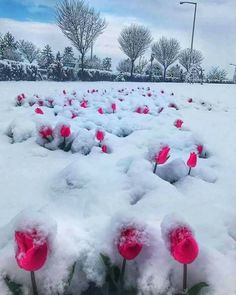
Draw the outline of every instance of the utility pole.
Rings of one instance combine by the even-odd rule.
[[[193,25],[192,30],[192,35],[191,42],[190,53],[189,64],[189,68],[191,68],[192,58],[193,49],[194,39],[195,30],[196,18],[197,8],[197,4],[196,2],[188,1],[182,1],[180,2],[181,6],[183,4],[190,4],[195,6],[194,11]]]
[[[236,85],[236,64],[231,64],[229,65],[234,66],[235,70],[234,69],[233,81]]]

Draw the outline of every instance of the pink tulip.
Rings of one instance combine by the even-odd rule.
[[[115,103],[112,103],[111,107],[114,114],[115,110],[116,112],[117,107]]]
[[[42,109],[40,108],[36,108],[35,111],[36,114],[40,114],[43,115],[44,113]]]
[[[197,163],[197,154],[194,152],[190,153],[190,154],[189,158],[187,162],[187,166],[189,167],[189,176],[191,172],[191,169],[196,167]]]
[[[182,127],[183,123],[184,122],[180,119],[177,119],[174,124],[176,128],[180,129]]]
[[[102,108],[101,107],[99,108],[98,109],[97,111],[99,112],[97,113],[104,114],[104,112]]]
[[[103,131],[98,130],[96,133],[96,137],[99,142],[102,142],[104,140],[105,134]]]

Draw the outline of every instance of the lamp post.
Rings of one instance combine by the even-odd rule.
[[[195,30],[196,16],[197,8],[197,4],[196,2],[188,1],[182,1],[180,2],[181,6],[183,4],[190,4],[195,6],[194,11],[194,15],[193,24],[192,33],[191,44],[190,55],[189,68],[191,67],[192,57],[193,48],[194,36]]]
[[[233,79],[233,81],[236,85],[236,64],[230,64],[230,65],[235,67]]]

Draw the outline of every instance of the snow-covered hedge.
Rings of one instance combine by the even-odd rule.
[[[37,73],[38,69],[37,66],[26,63],[7,60],[0,60],[0,81],[12,81],[10,80],[17,81],[22,80],[35,81],[37,78]]]

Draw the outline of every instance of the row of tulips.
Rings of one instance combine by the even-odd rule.
[[[165,164],[170,157],[170,148],[167,144],[167,146],[162,147],[160,151],[155,155],[155,163],[153,172],[155,175],[158,165],[160,165]],[[197,166],[197,161],[198,157],[203,157],[203,152],[204,148],[202,144],[198,144],[200,145],[197,145],[197,152],[191,152],[188,159],[186,163],[189,168],[189,175],[191,174],[191,170]]]
[[[72,134],[72,131],[69,125],[63,125],[59,128],[59,132],[56,127],[54,130],[51,126],[41,126],[38,131],[39,136],[45,143],[49,143],[53,141],[55,137],[55,136],[59,136],[62,140],[58,147],[63,150],[67,152],[70,151],[71,147],[73,143],[73,138],[71,138]],[[98,142],[99,147],[101,147],[102,152],[107,153],[109,149],[110,150],[107,145],[103,143],[103,142],[105,138],[105,132],[101,130],[97,130],[95,135],[96,139]]]
[[[116,295],[125,295],[127,290],[125,284],[125,271],[128,266],[126,262],[136,259],[147,246],[146,239],[148,235],[145,230],[139,227],[129,225],[121,228],[117,238],[115,239],[115,243],[117,246],[117,250],[123,260],[121,268],[115,266],[113,267],[109,258],[105,254],[100,254],[103,262],[106,268],[106,281],[108,284],[105,294]],[[192,290],[198,290],[202,287],[207,286],[204,282],[199,284],[192,289],[188,289],[187,282],[187,265],[193,263],[198,256],[199,252],[199,247],[192,230],[186,223],[180,222],[182,223],[177,222],[169,228],[165,226],[165,219],[161,226],[162,234],[165,244],[171,256],[179,263],[183,265],[183,294],[198,294],[198,292],[194,293]],[[50,254],[50,247],[49,238],[33,228],[33,229],[26,231],[16,231],[15,234],[16,251],[15,256],[18,266],[25,271],[30,272],[33,294],[37,295],[39,294],[35,276],[35,272],[41,269],[45,264]],[[75,266],[74,264],[72,275],[69,280],[70,283],[75,270]]]

